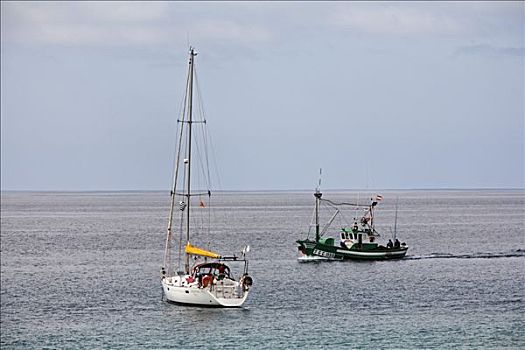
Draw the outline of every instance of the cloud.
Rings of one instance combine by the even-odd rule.
[[[342,30],[350,30],[370,34],[426,36],[457,36],[478,34],[491,36],[508,35],[509,31],[522,36],[524,14],[523,9],[523,3],[517,2],[369,2],[343,3],[335,4],[328,18],[331,25]]]
[[[525,57],[525,47],[501,47],[489,45],[469,45],[467,46],[463,46],[457,49],[456,52],[457,55],[474,55],[497,56],[506,56]]]
[[[8,18],[13,16],[13,21],[17,21],[23,23],[32,23],[36,25],[43,25],[51,23],[61,23],[65,25],[73,24],[79,22],[90,22],[94,24],[101,23],[110,23],[153,22],[167,18],[169,4],[162,2],[153,2],[149,3],[141,2],[8,2],[3,5],[4,10],[8,11]]]
[[[153,3],[149,4],[137,2],[127,3],[81,2],[35,2],[12,2],[2,4],[2,41],[31,44],[78,46],[107,45],[132,45],[155,44],[166,40],[166,34],[160,24],[166,18],[167,3]]]
[[[495,41],[498,37],[512,37],[513,42],[505,45],[514,47],[517,40],[523,41],[523,2],[475,2],[394,2],[179,2],[2,2],[2,41],[30,45],[114,46],[182,45],[186,43],[188,34],[194,39],[211,43],[226,43],[251,48],[262,45],[285,44],[289,40],[307,41],[309,36],[317,34],[333,36],[348,33],[381,35],[388,38],[395,36],[429,39],[436,36],[471,37],[485,37]]]
[[[218,40],[216,39],[227,41],[231,40],[248,44],[251,42],[259,43],[272,41],[274,35],[271,30],[260,25],[254,24],[248,25],[230,20],[212,19],[200,20],[195,30],[194,29],[191,34],[204,39]]]
[[[267,42],[273,38],[272,31],[266,27],[256,23],[252,23],[241,16],[231,15],[236,11],[224,11],[224,9],[230,9],[233,5],[223,5],[223,10],[212,13],[208,11],[198,11],[205,4],[197,4],[162,2],[12,2],[2,4],[2,41],[36,45],[95,46],[125,46],[164,45],[170,43],[182,44],[186,42],[188,34],[197,39],[231,41],[247,45]],[[218,5],[206,5],[211,8]]]
[[[416,35],[442,33],[454,33],[462,29],[460,23],[453,18],[447,16],[443,16],[436,12],[428,9],[422,9],[416,6],[401,6],[398,4],[389,4],[379,3],[362,5],[358,3],[353,6],[341,6],[336,12],[332,13],[332,22],[334,26],[360,32],[376,34],[412,34]]]

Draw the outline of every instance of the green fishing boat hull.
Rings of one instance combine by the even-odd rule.
[[[329,260],[379,260],[400,259],[404,258],[409,247],[405,246],[402,246],[398,248],[389,248],[373,243],[363,243],[359,245],[355,244],[350,248],[335,245],[333,239],[325,239],[318,241],[310,240],[297,240],[299,252],[308,257],[317,257]]]

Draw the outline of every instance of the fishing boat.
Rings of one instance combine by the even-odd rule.
[[[250,246],[245,246],[239,254],[222,255],[212,250],[200,248],[192,243],[195,235],[212,236],[211,209],[210,171],[204,168],[208,166],[208,153],[206,148],[209,143],[206,134],[206,120],[200,103],[194,108],[194,95],[200,100],[200,91],[196,85],[195,59],[197,52],[191,46],[189,54],[189,64],[184,101],[181,112],[182,118],[178,120],[178,138],[174,173],[163,265],[161,269],[161,282],[165,299],[169,302],[188,305],[218,307],[242,307],[249,294],[254,280],[248,273],[248,261],[246,257]],[[232,265],[236,265],[238,272],[236,276]],[[202,145],[197,142],[198,137],[202,137]],[[173,261],[173,255],[177,255],[177,262]],[[192,176],[197,176],[197,181],[192,181]],[[200,109],[201,115],[194,110]],[[177,246],[179,251],[173,252]],[[178,246],[176,240],[178,236]],[[178,211],[179,215],[174,214]]]
[[[379,244],[380,235],[374,224],[374,210],[383,197],[378,195],[372,198],[369,204],[361,205],[357,203],[337,202],[323,198],[319,186],[315,192],[314,224],[309,226],[315,228],[315,238],[311,239],[311,228],[305,240],[296,240],[300,254],[299,261],[303,262],[325,260],[372,260],[401,259],[407,254],[408,246],[397,239],[397,208],[394,232],[394,243],[391,239],[386,245]],[[359,220],[356,215],[353,224],[340,228],[337,238],[325,237],[325,234],[337,216],[340,215],[343,207],[349,207],[355,210],[362,210],[364,213]],[[324,203],[335,212],[321,231],[319,215],[320,208]]]

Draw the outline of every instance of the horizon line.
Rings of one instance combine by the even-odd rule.
[[[520,190],[525,192],[525,187],[422,187],[420,188],[329,188],[321,190],[323,191],[353,191],[362,192],[393,191],[488,191],[493,190],[516,191]],[[150,192],[170,192],[170,190],[152,189],[103,189],[89,190],[75,189],[71,190],[55,189],[0,189],[0,193],[14,192],[37,193],[127,193]],[[232,189],[223,189],[219,190],[212,190],[212,192],[226,193],[229,192],[258,192],[262,193],[279,192],[308,192],[316,190],[314,189],[244,189],[240,190]]]

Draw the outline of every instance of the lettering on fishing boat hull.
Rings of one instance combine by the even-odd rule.
[[[315,255],[321,256],[333,259],[335,259],[336,256],[335,253],[328,252],[322,251],[318,249],[314,249],[313,252],[314,256]]]

